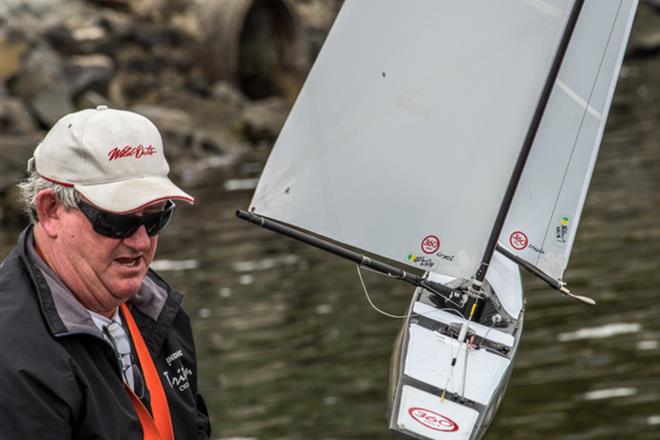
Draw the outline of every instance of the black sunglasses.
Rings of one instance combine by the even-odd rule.
[[[100,210],[82,201],[78,201],[78,207],[90,222],[95,232],[103,236],[116,239],[122,239],[130,237],[138,230],[140,226],[144,225],[148,236],[154,236],[160,233],[169,223],[174,213],[175,205],[170,199],[166,204],[163,210],[154,214],[149,214],[141,216],[115,214]]]

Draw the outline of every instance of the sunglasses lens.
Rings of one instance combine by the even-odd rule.
[[[138,230],[140,226],[144,225],[148,235],[153,236],[161,232],[169,223],[174,213],[175,204],[169,200],[164,210],[158,213],[144,216],[124,215],[110,213],[99,210],[81,201],[79,207],[82,213],[88,218],[92,225],[95,232],[106,237],[117,239],[124,239],[130,237]]]
[[[173,202],[169,202],[163,211],[157,214],[146,216],[140,224],[144,224],[148,235],[153,236],[158,234],[166,228],[174,214],[174,210],[175,206]]]
[[[97,217],[96,221],[93,225],[96,232],[107,237],[118,239],[127,238],[134,234],[138,229],[141,223],[131,218],[122,218],[127,216],[113,216],[103,213]]]

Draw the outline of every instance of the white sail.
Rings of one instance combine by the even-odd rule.
[[[582,10],[532,148],[500,238],[500,244],[557,279],[561,279],[567,265],[591,177],[637,5],[637,0],[592,0],[586,2]]]
[[[518,155],[552,63],[574,0],[482,0],[460,1],[417,0],[346,0],[278,139],[260,179],[250,208],[254,212],[400,262],[458,277],[469,278],[476,272]]]

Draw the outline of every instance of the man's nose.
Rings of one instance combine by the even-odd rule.
[[[150,244],[150,238],[147,233],[145,226],[141,225],[136,232],[132,235],[124,239],[124,244],[138,251],[145,251],[149,248]]]

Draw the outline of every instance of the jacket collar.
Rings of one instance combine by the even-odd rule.
[[[33,227],[29,226],[19,236],[17,248],[19,257],[24,264],[33,282],[45,321],[54,336],[60,336],[84,333],[102,337],[101,333],[94,323],[87,309],[79,302],[60,278],[37,253],[34,247]],[[128,301],[146,342],[150,349],[157,349],[165,339],[167,332],[179,310],[182,297],[180,293],[169,286],[153,271],[149,270],[138,293]]]

